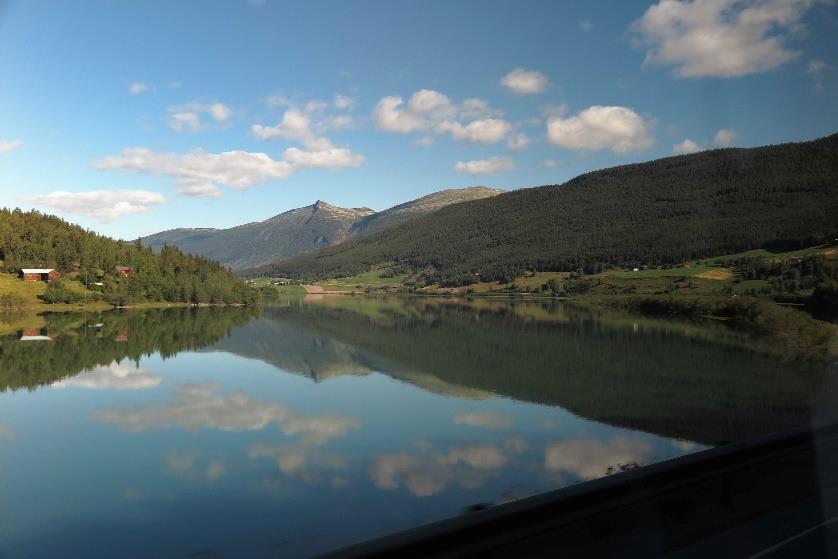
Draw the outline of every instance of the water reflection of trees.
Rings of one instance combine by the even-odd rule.
[[[263,316],[282,326],[309,333],[310,338],[341,344],[352,356],[356,366],[406,378],[407,372],[427,384],[433,379],[446,386],[459,387],[484,394],[496,393],[522,400],[560,406],[585,417],[612,424],[710,444],[743,439],[811,422],[810,401],[817,395],[823,405],[836,402],[835,393],[824,395],[820,389],[827,372],[824,363],[783,360],[760,350],[759,343],[726,329],[600,313],[583,308],[555,304],[503,304],[484,301],[472,303],[422,299],[389,301],[345,297],[322,304],[305,304],[270,310]],[[224,341],[227,350],[253,355],[259,332],[236,332],[241,350]],[[313,344],[298,343],[298,358]]]
[[[20,341],[21,336],[7,336],[0,338],[0,390],[33,389],[41,385],[50,384],[83,371],[96,371],[98,367],[107,367],[126,359],[137,363],[144,356],[159,352],[164,357],[170,357],[181,351],[198,349],[214,343],[228,333],[235,326],[243,324],[253,316],[253,310],[228,308],[173,308],[83,314],[69,313],[56,313],[33,318],[39,332],[45,332],[49,341]]]

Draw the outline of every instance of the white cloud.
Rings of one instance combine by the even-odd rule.
[[[333,438],[342,436],[361,425],[355,417],[329,416],[310,416],[296,412],[281,404],[267,403],[239,392],[220,395],[215,394],[218,388],[217,384],[184,384],[176,387],[173,392],[173,402],[130,409],[114,409],[97,412],[96,417],[101,421],[114,424],[126,431],[141,432],[156,429],[178,427],[190,430],[211,429],[226,431],[260,430],[275,422],[287,436],[300,435],[306,444],[321,444]]]
[[[498,117],[503,116],[503,111],[493,109],[487,101],[477,98],[468,98],[463,101],[459,111],[459,117],[466,120]]]
[[[277,138],[281,138],[303,142],[310,141],[313,137],[310,126],[310,116],[304,112],[298,109],[290,109],[285,111],[281,120],[276,126],[266,126],[258,124],[252,125],[251,130],[254,136],[263,140],[269,140]]]
[[[281,160],[274,160],[265,153],[240,151],[232,151],[217,153],[208,153],[200,149],[184,154],[164,153],[141,147],[125,148],[119,156],[113,156],[94,161],[93,165],[98,169],[167,176],[173,178],[180,193],[192,196],[219,196],[218,184],[239,190],[243,190],[266,181],[284,179],[299,171],[310,168],[338,169],[344,167],[357,167],[363,163],[364,157],[345,148],[329,147],[325,149],[301,150],[297,148],[290,148],[285,151]]]
[[[456,171],[473,175],[480,174],[495,174],[512,171],[515,167],[514,161],[508,158],[498,157],[492,157],[482,160],[477,160],[461,161],[457,162],[454,168]]]
[[[719,147],[727,147],[731,145],[736,136],[736,132],[731,129],[720,129],[715,135],[713,140],[713,144]]]
[[[592,106],[575,115],[566,118],[557,114],[547,119],[547,138],[552,144],[562,147],[587,151],[607,149],[619,154],[646,149],[654,144],[652,121],[641,116],[629,108],[618,106]]]
[[[511,92],[518,95],[531,95],[540,93],[546,90],[549,83],[545,75],[540,72],[521,68],[517,68],[504,76],[500,81],[501,85]]]
[[[0,140],[0,153],[7,153],[19,147],[23,144],[23,141],[19,139],[14,139],[16,140],[11,140],[7,141],[3,140]]]
[[[295,169],[310,168],[316,168],[335,169],[345,167],[358,167],[363,163],[364,157],[357,154],[353,154],[348,148],[332,148],[312,151],[302,150],[298,148],[292,147],[284,151],[283,159],[293,165]]]
[[[454,423],[458,425],[463,425],[473,427],[477,427],[495,430],[496,429],[506,429],[512,426],[512,419],[505,415],[499,414],[495,412],[464,412],[454,416]]]
[[[138,95],[148,90],[148,86],[144,83],[140,82],[135,82],[130,84],[129,88],[129,92],[133,95]]]
[[[145,213],[153,210],[157,206],[166,202],[165,198],[159,193],[141,190],[99,190],[97,191],[75,192],[57,191],[47,194],[24,197],[19,197],[18,201],[34,205],[48,207],[65,213],[85,216],[105,222],[109,222],[126,215]]]
[[[483,484],[490,476],[495,475],[509,463],[508,457],[500,448],[491,444],[473,444],[449,448],[448,453],[428,453],[416,456],[405,453],[384,454],[375,459],[370,470],[370,477],[377,488],[384,490],[394,490],[403,485],[415,497],[428,497],[441,493],[449,484],[457,482],[461,487],[473,489]],[[520,448],[521,442],[516,444]]]
[[[377,128],[384,131],[398,133],[407,133],[419,130],[425,130],[433,126],[434,121],[440,122],[454,115],[456,109],[446,96],[438,92],[423,89],[414,93],[405,107],[402,97],[392,96],[381,98],[374,109],[373,120]]]
[[[200,116],[194,112],[181,112],[171,114],[169,120],[169,127],[178,132],[185,130],[192,131],[198,131],[201,127]]]
[[[512,129],[512,125],[506,121],[502,119],[487,118],[487,119],[476,120],[464,126],[458,122],[446,121],[439,125],[438,130],[444,132],[449,132],[455,140],[473,143],[494,144],[502,140]]]
[[[549,159],[542,161],[542,166],[546,168],[555,168],[559,165],[558,164],[555,160]]]
[[[214,481],[222,477],[226,469],[224,463],[220,460],[216,458],[209,460],[203,468],[196,463],[198,458],[196,452],[188,452],[180,453],[176,451],[171,451],[166,456],[166,463],[169,471],[189,479],[203,478],[210,481]]]
[[[604,476],[621,466],[634,465],[641,465],[651,460],[653,450],[650,444],[643,439],[617,436],[608,440],[586,439],[567,440],[547,445],[545,452],[545,469],[550,472],[568,473],[582,479],[592,479]]]
[[[431,145],[435,142],[435,138],[432,136],[423,136],[415,141],[414,144],[424,147],[430,146]]]
[[[53,383],[51,387],[78,387],[92,389],[125,390],[136,390],[157,387],[162,381],[162,377],[150,374],[144,369],[134,365],[122,364],[114,361],[108,365],[101,365],[84,371],[76,376]]]
[[[633,23],[633,29],[640,34],[647,49],[644,63],[674,67],[674,76],[688,78],[713,77],[728,78],[769,71],[797,57],[799,53],[785,47],[787,36],[802,29],[801,20],[815,0],[661,0],[656,4],[648,8],[640,20]]]
[[[593,25],[589,20],[585,19],[584,19],[579,22],[579,29],[586,32],[591,30],[593,29]]]
[[[467,99],[459,106],[453,103],[446,95],[434,90],[422,89],[414,93],[406,104],[402,97],[396,96],[385,97],[379,100],[373,112],[372,120],[378,129],[386,132],[406,134],[413,132],[423,132],[427,135],[450,133],[455,140],[474,143],[493,144],[499,142],[513,130],[513,126],[504,119],[498,118],[502,113],[491,108],[485,100],[474,98]],[[429,145],[431,140],[423,139],[416,143],[420,145]]]
[[[202,126],[200,114],[204,113],[217,123],[222,124],[228,120],[232,114],[232,110],[228,106],[221,102],[209,103],[191,102],[186,104],[169,107],[169,127],[178,132],[185,131],[183,130],[194,132],[200,130]]]
[[[507,144],[508,148],[514,151],[523,151],[527,149],[532,140],[526,134],[522,133],[518,133],[508,139]]]
[[[819,74],[823,72],[827,68],[827,64],[821,60],[811,60],[807,67],[806,74]]]
[[[678,154],[688,154],[697,152],[703,149],[694,141],[688,138],[686,138],[681,142],[673,145],[673,153]]]
[[[319,134],[329,131],[339,130],[351,127],[355,123],[350,115],[332,115],[318,116],[328,105],[320,101],[310,101],[301,108],[292,105],[284,112],[280,122],[273,126],[267,126],[260,124],[251,125],[251,133],[256,137],[263,140],[272,140],[278,138],[302,143],[307,149],[315,151],[323,151],[334,150],[333,142]]]
[[[333,115],[325,118],[316,124],[316,129],[319,131],[336,131],[351,128],[354,124],[354,118],[348,115]]]
[[[351,108],[354,104],[354,99],[340,94],[336,94],[334,98],[333,104],[336,109],[342,110]]]
[[[231,115],[231,109],[222,103],[214,103],[209,106],[207,110],[212,118],[217,122],[223,122],[227,120]]]
[[[180,195],[191,197],[201,197],[218,198],[223,196],[223,192],[211,182],[199,179],[179,179],[176,184],[176,192]]]

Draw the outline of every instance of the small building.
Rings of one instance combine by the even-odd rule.
[[[20,341],[52,341],[54,338],[50,336],[46,328],[25,328],[20,331]]]
[[[126,266],[116,266],[115,271],[119,276],[124,277],[130,277],[132,274],[132,270],[130,267]]]
[[[126,331],[118,331],[114,339],[115,342],[127,342],[129,338],[128,332]]]
[[[56,280],[60,278],[60,274],[57,270],[50,268],[24,268],[19,270],[19,278],[25,281],[42,281],[47,282]]]

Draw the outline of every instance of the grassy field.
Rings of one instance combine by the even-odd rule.
[[[39,298],[47,290],[47,284],[43,282],[24,281],[18,278],[16,274],[0,273],[0,294],[10,294],[23,300],[26,307],[43,307],[44,309],[57,310],[68,308],[77,308],[81,305],[54,305],[45,303]],[[93,293],[88,290],[79,282],[65,277],[62,282],[66,289],[84,295],[90,295]],[[110,306],[99,303],[98,305]]]

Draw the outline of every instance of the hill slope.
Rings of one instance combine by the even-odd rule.
[[[68,302],[78,300],[80,284],[95,289],[84,294],[116,303],[144,301],[160,301],[194,303],[240,303],[253,302],[255,293],[219,264],[205,258],[187,255],[169,246],[160,255],[134,243],[114,240],[83,229],[53,216],[44,215],[36,211],[26,212],[1,209],[0,214],[0,272],[15,273],[20,267],[57,268],[63,277],[61,282],[50,282],[46,290],[53,302]],[[121,277],[115,266],[128,266],[131,270],[130,277]],[[14,281],[14,286],[26,286],[25,282],[8,275],[3,279]],[[43,284],[38,283],[39,292],[44,290]],[[68,282],[68,277],[79,282]]]
[[[367,208],[341,208],[319,201],[312,205],[288,211],[261,222],[251,223],[228,229],[174,229],[141,238],[142,244],[158,251],[165,244],[173,245],[190,254],[198,254],[218,261],[235,270],[258,266],[285,259],[316,249],[340,244],[347,239],[371,233],[415,217],[427,214],[450,204],[492,196],[503,191],[480,187],[446,190],[376,213]]]
[[[838,231],[838,134],[814,141],[746,149],[722,149],[586,173],[562,185],[518,190],[486,199],[451,206],[361,239],[258,269],[251,273],[294,277],[309,280],[357,274],[374,266],[390,266],[398,270],[424,271],[425,280],[455,285],[517,277],[524,270],[597,270],[602,265],[664,264],[769,246],[811,244],[833,238]]]

